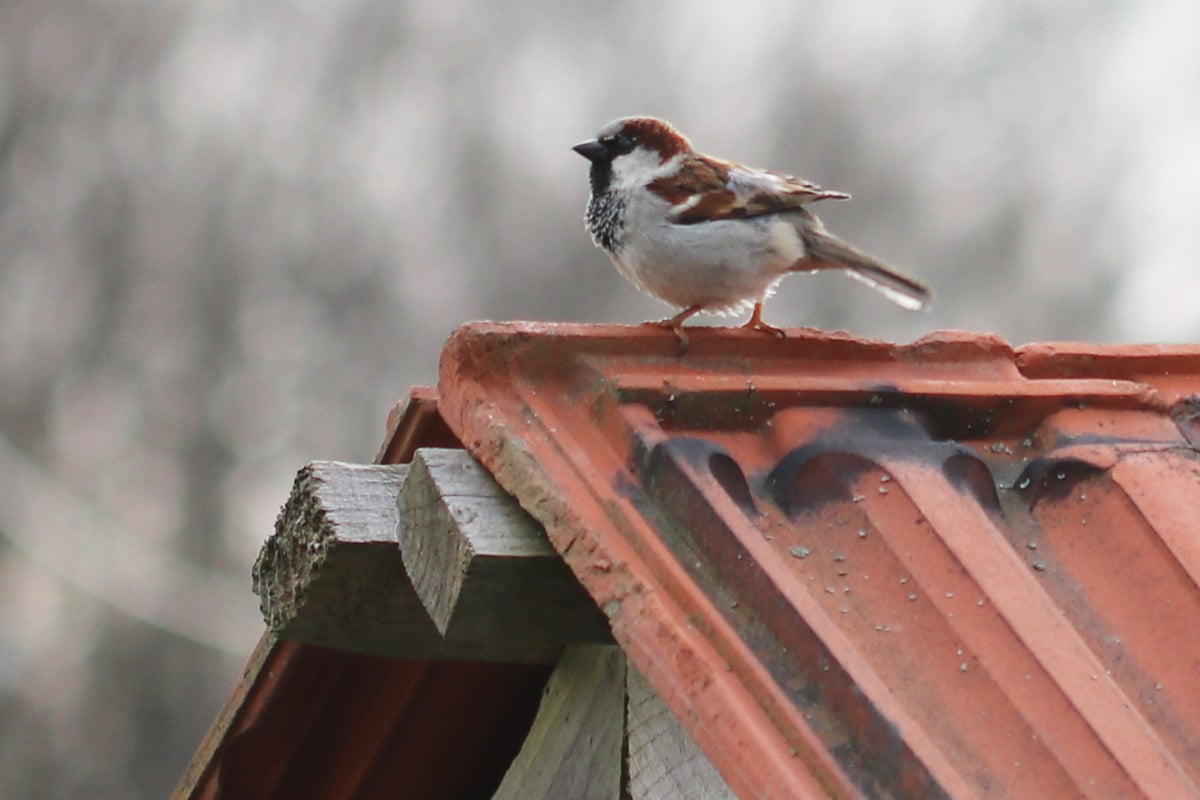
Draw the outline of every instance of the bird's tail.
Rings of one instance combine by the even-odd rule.
[[[933,293],[925,284],[894,267],[849,244],[823,229],[815,226],[805,231],[803,236],[807,257],[796,265],[795,269],[800,271],[829,268],[844,270],[848,276],[872,287],[905,309],[914,310],[926,310],[932,305]]]

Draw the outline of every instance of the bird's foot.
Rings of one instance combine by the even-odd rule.
[[[764,332],[782,339],[787,337],[785,331],[767,323],[762,318],[762,313],[763,305],[761,302],[755,304],[751,319],[741,327]]]
[[[657,321],[651,321],[644,324],[671,330],[680,342],[680,349],[678,355],[682,357],[687,351],[690,345],[690,341],[683,327],[683,322],[700,310],[700,306],[691,306],[672,317]]]

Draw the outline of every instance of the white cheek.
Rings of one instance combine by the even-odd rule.
[[[683,155],[677,155],[661,163],[659,153],[639,147],[631,152],[616,158],[612,163],[612,188],[619,190],[627,190],[640,189],[663,175],[674,172]]]

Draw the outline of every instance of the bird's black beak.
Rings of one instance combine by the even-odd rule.
[[[579,143],[570,148],[590,161],[595,162],[607,159],[610,155],[608,150],[602,143],[594,139]]]

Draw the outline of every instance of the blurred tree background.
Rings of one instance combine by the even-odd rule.
[[[1197,205],[1200,168],[1200,5],[1164,0],[882,3],[780,0],[559,3],[196,0],[192,2],[0,1],[0,797],[157,799],[169,793],[262,631],[248,571],[299,466],[315,457],[368,461],[381,441],[386,411],[412,384],[434,382],[439,345],[457,324],[474,318],[638,322],[667,312],[623,282],[582,231],[587,167],[568,147],[620,114],[652,113],[675,121],[703,150],[854,192],[854,202],[820,209],[831,229],[926,278],[940,293],[932,315],[909,315],[839,276],[792,277],[768,308],[775,324],[823,326],[902,341],[949,326],[998,333],[1017,343],[1047,339],[1195,341],[1200,334]]]

